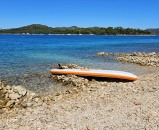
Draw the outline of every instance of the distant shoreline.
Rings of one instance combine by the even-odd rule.
[[[17,28],[5,29],[0,30],[0,34],[7,34],[5,33],[14,34],[66,34],[87,35],[148,35],[155,34],[157,33],[153,33],[150,31],[141,29],[129,28],[125,28],[120,26],[118,27],[85,27],[87,28],[74,26],[68,27],[49,27],[45,25],[37,24],[31,24],[33,25],[29,25]]]
[[[70,36],[83,36],[81,35],[86,36],[159,36],[159,35],[104,35],[90,34],[26,34],[18,33],[20,34],[16,33],[18,34],[6,33],[1,33],[0,35],[62,35],[63,37],[63,35],[67,36],[65,35]]]

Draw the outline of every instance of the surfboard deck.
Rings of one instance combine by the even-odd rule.
[[[74,69],[53,69],[49,71],[53,74],[60,75],[65,75],[69,74],[81,76],[99,77],[112,78],[122,79],[126,80],[130,80],[132,81],[137,80],[137,76],[131,73],[122,71],[106,70],[96,70],[90,69],[92,70]]]

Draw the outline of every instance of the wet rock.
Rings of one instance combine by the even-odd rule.
[[[104,52],[100,52],[95,55],[99,56],[108,56],[109,54]]]
[[[142,56],[142,54],[143,53],[139,52],[138,51],[137,56]]]
[[[68,64],[67,67],[70,68],[75,68],[73,69],[78,68],[79,68],[79,66],[75,64]]]
[[[157,54],[154,52],[149,53],[150,56],[153,56]]]
[[[131,55],[133,56],[137,56],[137,53],[135,52]]]
[[[20,96],[21,95],[24,96],[27,92],[26,88],[25,88],[21,86],[15,86],[14,89],[14,91],[18,92]]]

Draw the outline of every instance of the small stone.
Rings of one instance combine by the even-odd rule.
[[[11,86],[7,85],[6,88],[7,90],[11,90]]]
[[[9,100],[10,99],[3,99],[5,100],[0,100],[0,108],[2,108],[6,105]]]
[[[43,105],[43,101],[41,100],[39,100],[36,105],[38,106],[42,106]]]
[[[5,95],[5,98],[8,98],[9,96],[9,94],[7,92]]]
[[[28,102],[26,105],[28,107],[30,107],[34,104],[32,102]]]
[[[141,102],[136,102],[138,101],[134,102],[134,105],[141,105]]]
[[[36,94],[32,92],[31,91],[30,95],[32,98],[36,97]]]
[[[0,90],[4,89],[4,86],[3,81],[0,81]]]
[[[27,92],[27,91],[24,87],[20,86],[16,86],[15,88],[14,86],[14,91],[17,91],[20,95],[24,96]]]
[[[137,53],[138,56],[142,56],[142,53],[140,52]]]
[[[74,93],[78,93],[78,89],[75,87],[72,89]]]
[[[43,101],[48,101],[48,97],[43,97]]]
[[[4,92],[0,91],[0,99],[4,99],[6,95]]]
[[[8,95],[11,100],[15,100],[20,98],[22,96],[17,93],[12,93]]]
[[[35,102],[39,102],[40,99],[39,98],[35,98],[34,100]]]
[[[15,102],[14,100],[11,100],[7,102],[6,107],[13,107],[13,106]]]
[[[156,53],[154,52],[149,53],[150,56],[156,55]]]
[[[9,110],[7,108],[4,108],[0,109],[1,110],[3,110],[0,112],[7,112]]]
[[[137,56],[137,53],[135,52],[134,51],[133,56]]]
[[[62,99],[62,97],[64,96],[60,95],[58,96],[57,96],[55,100],[57,101]]]

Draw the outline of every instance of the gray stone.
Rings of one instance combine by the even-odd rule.
[[[148,54],[152,56],[155,55],[157,54],[155,52],[152,52]]]
[[[27,91],[24,87],[20,86],[16,86],[15,88],[14,86],[14,92],[16,89],[18,93],[23,96],[27,93]]]
[[[137,54],[138,56],[142,56],[142,53],[138,52]]]

